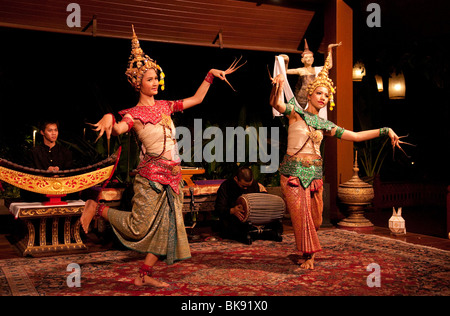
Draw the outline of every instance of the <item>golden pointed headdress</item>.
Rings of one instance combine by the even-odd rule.
[[[131,54],[129,58],[128,67],[125,73],[126,74],[131,85],[135,87],[136,91],[140,89],[142,79],[145,72],[149,69],[154,69],[157,73],[160,72],[160,81],[161,89],[164,90],[164,74],[161,67],[152,59],[144,53],[140,46],[139,41],[135,32],[133,24],[132,26],[133,33],[132,40],[132,47]]]
[[[308,85],[307,89],[307,93],[308,95],[312,95],[316,88],[319,87],[325,87],[327,88],[329,92],[330,110],[333,110],[334,106],[335,106],[333,94],[336,92],[336,87],[334,87],[333,81],[328,77],[329,69],[331,69],[330,63],[331,59],[331,51],[330,51],[325,61],[325,63],[321,71],[320,72],[312,82]]]

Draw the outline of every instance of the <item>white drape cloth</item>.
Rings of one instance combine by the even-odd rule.
[[[283,90],[281,97],[287,102],[297,106],[301,108],[296,99],[287,79],[287,77],[284,60],[282,56],[276,56],[275,59],[273,75],[274,77],[281,73],[285,77],[285,82]],[[324,118],[322,119],[327,119],[327,108],[325,107],[319,111],[319,117]],[[283,115],[273,108],[272,107],[273,116],[281,116]],[[315,67],[315,71],[316,77],[320,71],[321,71],[322,67]],[[308,107],[308,104],[305,108],[305,111]]]

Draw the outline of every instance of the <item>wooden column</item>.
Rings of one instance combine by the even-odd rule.
[[[335,100],[336,106],[333,111],[328,111],[328,118],[339,126],[349,130],[353,130],[353,84],[352,79],[353,57],[353,13],[351,8],[342,0],[329,0],[326,4],[324,18],[324,41],[326,44],[342,42],[342,46],[333,49],[333,67],[329,73],[337,89],[335,96]],[[325,160],[325,181],[330,184],[330,213],[331,221],[341,217],[337,207],[337,189],[339,184],[347,181],[352,177],[353,157],[353,143],[345,141],[327,138],[325,145],[324,162]]]
[[[447,229],[448,237],[450,240],[450,185],[448,186],[447,187]]]

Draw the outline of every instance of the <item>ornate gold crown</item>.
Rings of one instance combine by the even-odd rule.
[[[336,91],[336,87],[334,87],[333,81],[328,77],[328,73],[330,68],[331,51],[330,51],[325,61],[325,63],[321,71],[320,72],[312,82],[308,85],[307,90],[308,95],[312,95],[312,94],[317,87],[325,87],[329,90],[330,110],[334,110],[333,109],[335,105],[333,95]]]
[[[139,41],[136,34],[134,29],[134,25],[132,25],[133,34],[132,39],[132,49],[131,54],[129,58],[128,67],[125,73],[126,74],[131,85],[135,87],[136,91],[140,89],[142,79],[145,72],[149,69],[154,69],[157,73],[160,72],[160,81],[161,89],[164,90],[164,78],[165,76],[163,72],[161,67],[152,59],[144,53],[140,46]]]

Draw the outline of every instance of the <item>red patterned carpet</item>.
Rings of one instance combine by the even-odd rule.
[[[130,251],[111,251],[42,258],[25,258],[0,260],[0,295],[85,296],[108,296],[112,295],[131,296],[295,296],[305,295],[312,296],[324,295],[328,296],[359,295],[369,296],[390,295],[441,295],[446,296],[450,294],[450,252],[389,239],[372,235],[367,235],[336,229],[318,231],[323,249],[316,257],[315,270],[296,272],[297,266],[292,263],[296,256],[293,235],[285,235],[283,242],[265,241],[256,241],[250,246],[230,241],[191,243],[192,258],[169,266],[161,262],[155,266],[155,277],[171,283],[169,288],[138,288],[132,282],[144,255]],[[79,287],[68,287],[67,280],[71,272],[67,272],[67,266],[72,263],[79,264],[81,271]],[[379,270],[379,279],[373,278]]]

